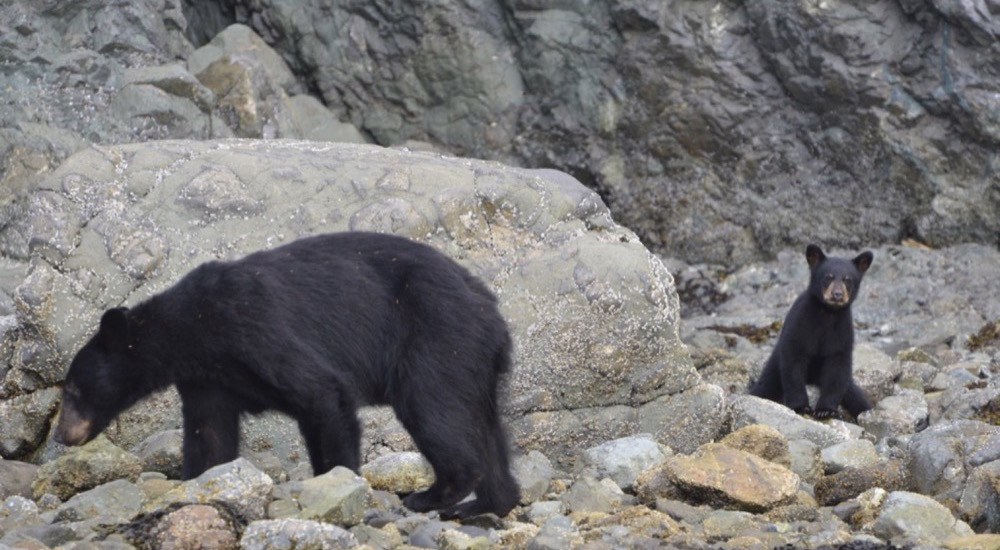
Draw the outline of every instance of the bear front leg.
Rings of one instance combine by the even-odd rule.
[[[778,357],[783,399],[784,404],[798,414],[811,414],[806,386],[808,366],[808,360],[805,356],[785,350],[781,352]]]
[[[229,393],[223,390],[202,388],[192,384],[179,385],[178,390],[182,400],[183,426],[183,476],[185,480],[194,478],[213,466],[231,461],[238,457],[239,439],[239,417],[241,410],[237,400]]]
[[[820,394],[814,415],[816,419],[835,418],[840,418],[839,407],[843,401],[852,383],[852,369],[851,358],[849,354],[837,354],[826,358],[820,368],[819,382]]]

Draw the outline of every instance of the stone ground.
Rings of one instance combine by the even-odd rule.
[[[505,518],[486,516],[462,524],[404,510],[397,495],[427,485],[432,474],[417,453],[387,453],[365,465],[360,476],[340,468],[315,478],[302,469],[264,473],[244,458],[215,468],[193,481],[174,480],[181,450],[175,433],[165,432],[156,441],[125,451],[102,437],[39,468],[11,461],[0,462],[4,502],[0,512],[0,548],[492,548],[1000,548],[1000,493],[1000,381],[1000,338],[997,333],[1000,252],[982,246],[960,246],[943,250],[898,246],[879,248],[856,307],[859,341],[855,356],[858,382],[878,400],[876,408],[852,422],[837,420],[818,422],[797,416],[780,405],[745,396],[744,389],[773,344],[781,315],[805,283],[805,260],[799,252],[783,252],[776,261],[726,273],[716,268],[667,262],[677,276],[687,315],[681,330],[703,379],[726,394],[726,412],[716,424],[717,440],[685,453],[670,447],[672,442],[641,434],[582,448],[572,468],[561,467],[537,450],[517,458],[514,468],[523,492],[521,505]]]

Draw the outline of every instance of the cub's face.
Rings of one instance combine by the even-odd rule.
[[[870,252],[865,252],[850,260],[839,258],[826,257],[820,249],[814,245],[810,245],[807,249],[807,260],[811,269],[810,292],[829,308],[839,309],[849,306],[856,297],[863,276],[870,266],[874,255]]]
[[[130,379],[124,342],[120,346],[116,343],[121,335],[109,334],[115,327],[109,327],[107,320],[109,315],[105,314],[100,331],[75,355],[67,373],[62,394],[62,405],[54,436],[56,441],[66,445],[78,445],[88,442],[102,432],[115,417],[130,404]],[[119,311],[122,320],[125,314]]]

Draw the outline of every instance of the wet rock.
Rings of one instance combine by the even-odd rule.
[[[966,523],[954,518],[948,509],[930,497],[910,492],[896,491],[888,494],[874,523],[872,529],[875,535],[891,541],[896,544],[916,544],[939,545],[949,538],[972,535],[973,531]]]
[[[614,440],[584,450],[578,463],[578,469],[592,469],[598,479],[608,477],[624,490],[630,490],[639,474],[643,471],[664,461],[671,451],[657,442],[648,434],[637,434],[639,435]]]
[[[512,471],[521,493],[521,504],[527,504],[541,500],[547,493],[555,471],[550,460],[542,453],[532,450],[528,454],[514,457],[512,467]]]
[[[41,466],[31,488],[36,499],[47,493],[53,494],[64,500],[82,491],[119,479],[137,480],[141,469],[141,463],[137,457],[112,444],[107,438],[100,436],[81,447],[70,449],[66,454]]]
[[[755,455],[720,444],[705,444],[691,456],[677,456],[669,458],[666,464],[673,481],[682,492],[695,501],[733,507],[749,511],[763,511],[791,501],[798,489],[799,477],[786,468],[760,458]]]
[[[382,455],[374,460],[365,464],[361,469],[361,474],[370,485],[372,489],[381,490],[397,493],[410,493],[425,489],[431,485],[435,478],[433,468],[419,452],[402,452]]]
[[[245,550],[262,550],[276,548],[307,548],[321,550],[329,550],[353,548],[359,543],[351,533],[340,527],[321,522],[298,519],[280,519],[278,520],[260,520],[252,522],[248,525],[240,541],[240,549]]]
[[[160,509],[174,503],[193,504],[208,502],[218,502],[227,506],[243,520],[248,521],[264,517],[274,484],[270,478],[245,459],[239,458],[234,461],[213,467],[196,478],[186,481],[147,504],[146,510]]]
[[[371,489],[366,480],[345,467],[337,467],[327,473],[302,482],[302,490],[298,498],[301,509],[300,518],[304,519],[322,521],[349,527],[360,523],[371,499]]]

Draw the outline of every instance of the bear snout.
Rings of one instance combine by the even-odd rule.
[[[59,419],[53,438],[58,443],[69,446],[74,446],[82,444],[86,442],[90,439],[92,424],[90,420],[83,418],[70,408],[63,407]]]

